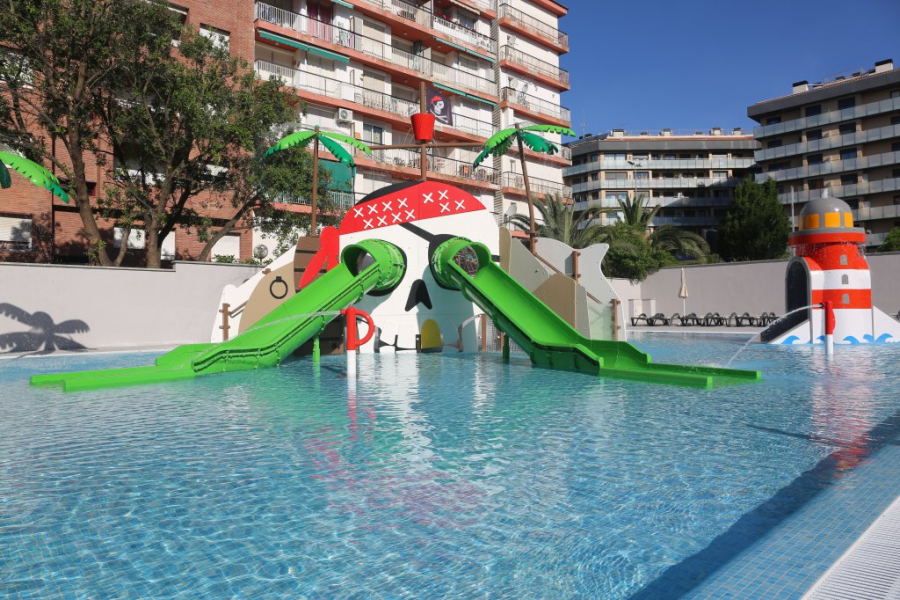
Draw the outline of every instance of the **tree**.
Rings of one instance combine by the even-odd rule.
[[[703,237],[693,232],[671,225],[664,225],[655,229],[650,235],[648,240],[652,248],[665,252],[675,257],[685,257],[698,260],[705,260],[710,252],[709,244]]]
[[[128,223],[139,223],[146,233],[147,266],[159,267],[162,241],[178,226],[194,230],[205,244],[198,258],[206,261],[216,242],[233,230],[252,227],[259,220],[269,223],[287,216],[292,224],[289,212],[275,210],[273,204],[284,197],[309,197],[313,187],[308,184],[309,175],[317,176],[303,156],[295,152],[274,160],[258,161],[275,128],[296,117],[296,108],[277,80],[259,82],[245,60],[231,56],[228,48],[188,27],[182,32],[177,57],[168,56],[149,65],[132,62],[124,70],[122,85],[133,91],[126,102],[106,103],[102,115],[119,169],[102,206],[104,212]],[[210,217],[210,211],[224,209],[227,216],[217,220]]]
[[[87,169],[95,160],[101,167],[105,165],[109,141],[104,135],[105,127],[97,117],[111,103],[121,103],[129,91],[121,87],[124,66],[154,61],[170,54],[172,37],[180,25],[163,2],[135,2],[131,0],[2,0],[5,11],[0,23],[0,46],[5,49],[0,59],[0,77],[5,81],[5,92],[0,98],[0,141],[39,164],[51,164],[67,182],[67,193],[72,198],[81,218],[90,253],[103,265],[120,264],[128,247],[124,243],[115,257],[109,255],[95,216],[88,185]],[[130,232],[130,226],[126,224],[125,236]]]
[[[658,214],[662,207],[660,204],[655,207],[649,207],[649,198],[642,194],[635,198],[629,197],[624,200],[618,198],[617,201],[623,214],[622,222],[626,225],[635,228],[640,231],[645,232],[649,229],[653,218]]]
[[[295,132],[285,137],[267,151],[267,155],[294,146],[305,147],[313,142],[313,175],[311,209],[311,216],[310,235],[317,236],[318,231],[317,224],[318,168],[318,155],[320,143],[326,147],[341,163],[351,167],[355,164],[352,155],[343,148],[338,142],[343,142],[368,154],[372,153],[371,149],[365,144],[349,136],[332,132],[323,132],[317,125],[312,131]]]
[[[507,153],[514,143],[517,143],[525,187],[525,193],[529,209],[529,249],[534,255],[535,247],[536,229],[534,215],[534,203],[531,195],[524,147],[526,146],[534,151],[546,153],[552,155],[558,152],[557,145],[531,132],[533,131],[557,133],[575,137],[575,133],[568,128],[552,125],[534,125],[522,127],[517,123],[515,127],[502,130],[494,135],[485,142],[482,152],[478,155],[473,163],[473,168],[477,168],[488,156],[501,156]]]
[[[603,234],[602,228],[598,225],[589,224],[598,213],[609,209],[597,209],[585,211],[576,217],[573,207],[565,203],[561,196],[556,194],[536,206],[541,215],[542,223],[537,226],[537,234],[541,237],[558,240],[574,248],[585,248],[598,242]],[[526,232],[530,231],[531,223],[529,218],[523,215],[514,215],[511,219],[511,223],[518,228]]]
[[[650,242],[644,231],[624,222],[620,222],[610,226],[604,227],[600,241],[609,244],[609,249],[603,260],[602,267],[604,273],[609,277],[622,278],[634,281],[641,281],[664,266],[675,262],[671,255],[660,247],[654,247]]]
[[[886,237],[884,242],[879,248],[879,252],[896,252],[900,251],[900,227],[894,227]]]
[[[757,183],[748,176],[736,189],[723,223],[719,229],[719,252],[726,261],[739,261],[776,259],[785,256],[791,225],[782,205],[779,201],[775,182],[770,178],[763,184]]]

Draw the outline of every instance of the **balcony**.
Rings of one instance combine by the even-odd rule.
[[[508,61],[523,68],[523,72],[532,76],[537,75],[551,80],[559,87],[563,89],[569,89],[569,75],[568,71],[564,70],[553,64],[537,59],[509,46],[503,46],[500,48],[499,59]]]
[[[365,2],[385,11],[393,14],[401,18],[426,27],[431,27],[432,13],[422,8],[402,0],[364,0]]]
[[[357,196],[354,192],[329,190],[327,194],[333,206],[341,211],[347,211],[354,206]],[[277,202],[292,205],[302,205],[309,206],[310,202],[309,198],[302,196],[291,197],[279,196],[273,200]]]
[[[754,128],[753,133],[756,139],[781,135],[787,133],[829,124],[855,120],[865,117],[877,115],[900,110],[900,98],[891,98],[846,109],[827,112],[817,115]]]
[[[277,78],[284,84],[305,91],[336,100],[351,102],[372,109],[391,113],[405,120],[411,115],[419,112],[419,103],[400,98],[352,84],[256,59],[254,67],[257,74],[261,79]],[[483,138],[487,138],[494,134],[491,122],[482,121],[462,115],[454,114],[452,128],[437,122],[435,128],[439,131],[455,130],[462,131]]]
[[[500,178],[495,169],[483,165],[474,170],[471,162],[450,158],[429,155],[427,167],[429,173],[442,175],[470,180],[487,184],[495,185],[499,184]],[[402,149],[389,149],[387,150],[374,150],[372,157],[376,162],[398,168],[407,168],[419,171],[421,157],[419,151]]]
[[[391,65],[419,73],[428,79],[433,79],[451,86],[461,87],[497,97],[498,87],[494,81],[462,70],[458,68],[433,61],[425,57],[407,52],[378,40],[360,35],[343,28],[261,3],[256,3],[256,19],[262,21],[290,29],[302,35],[322,40],[343,48],[361,53],[369,57],[383,61]],[[385,68],[384,64],[378,67]]]
[[[730,205],[732,200],[730,196],[716,196],[703,198],[678,196],[654,196],[645,198],[645,205],[649,207],[662,206],[666,208],[686,208],[717,207],[726,207]],[[610,208],[619,209],[619,204],[615,199],[605,199],[584,200],[577,202],[575,206],[577,211],[581,211],[591,208]]]
[[[900,165],[900,152],[890,152],[860,158],[843,160],[831,160],[796,168],[768,172],[754,175],[757,183],[763,183],[770,177],[777,182],[837,173],[886,166]]]
[[[497,9],[497,0],[462,0],[463,4],[468,4],[478,8],[482,12],[487,12],[496,13]]]
[[[514,89],[509,87],[505,87],[500,90],[500,96],[501,100],[522,108],[527,111],[559,120],[564,121],[567,125],[571,123],[571,114],[569,109],[560,106],[554,103]]]
[[[431,26],[434,30],[478,48],[482,49],[490,53],[495,55],[497,51],[497,42],[490,37],[438,16],[434,14]]]
[[[887,205],[889,206],[862,208],[852,211],[854,220],[859,222],[883,219],[895,219],[900,217],[900,205]]]
[[[553,195],[559,195],[565,199],[572,199],[572,188],[561,183],[551,181],[533,177],[529,177],[529,183],[532,194]],[[520,192],[524,197],[525,193],[525,185],[524,178],[521,174],[509,172],[502,173],[502,187],[507,188],[512,188]]]
[[[577,165],[573,165],[564,169],[564,177],[609,170],[677,170],[696,169],[701,170],[724,169],[749,169],[755,165],[755,160],[751,158],[729,158],[725,159],[683,159],[661,160],[609,161],[595,161]]]
[[[686,217],[663,217],[657,216],[652,219],[651,226],[658,227],[665,225],[672,225],[682,227],[709,227],[719,225],[721,221],[720,217],[705,215],[704,216]]]
[[[767,161],[829,149],[900,137],[900,125],[890,125],[882,127],[841,135],[827,135],[821,139],[774,148],[759,150],[755,151],[755,158],[757,162]]]
[[[568,35],[560,31],[554,27],[505,3],[500,5],[498,15],[500,19],[506,19],[510,22],[511,26],[521,30],[537,41],[547,43],[567,51],[569,47]]]
[[[886,178],[878,180],[843,186],[834,186],[826,188],[811,190],[795,191],[793,194],[789,193],[779,194],[778,198],[783,204],[804,203],[821,197],[827,192],[828,196],[837,197],[844,199],[880,193],[897,191],[900,187],[900,178]]]
[[[642,190],[647,189],[667,189],[713,187],[735,187],[742,181],[738,178],[670,178],[606,180],[591,181],[573,185],[574,193],[581,193],[595,190],[608,189]]]

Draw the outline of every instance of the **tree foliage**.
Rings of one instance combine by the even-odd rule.
[[[14,49],[0,58],[0,75],[7,83],[8,93],[0,99],[0,140],[36,162],[52,165],[61,176],[79,212],[90,253],[102,265],[120,264],[128,248],[125,243],[116,253],[106,245],[96,216],[112,220],[127,235],[135,228],[145,232],[148,266],[158,266],[162,241],[176,226],[195,231],[206,245],[198,258],[206,259],[215,242],[230,231],[253,226],[259,219],[270,225],[286,216],[290,228],[301,224],[304,219],[276,209],[275,200],[311,196],[309,160],[297,152],[259,162],[274,127],[295,119],[297,110],[277,81],[258,82],[246,61],[231,56],[227,48],[182,25],[162,0],[0,0],[9,10],[0,23],[0,46]],[[94,206],[88,184],[94,162],[112,173]],[[329,200],[321,200],[325,211]]]
[[[594,210],[589,210],[577,215],[571,205],[565,203],[559,194],[549,197],[543,202],[535,202],[535,206],[541,215],[542,223],[537,225],[537,234],[541,237],[557,240],[577,249],[584,248],[600,242],[604,234],[601,226],[590,223],[600,211]],[[518,214],[511,217],[511,224],[523,231],[528,232],[530,228],[530,220],[527,216]]]
[[[770,178],[763,184],[757,183],[748,176],[736,189],[723,223],[719,229],[719,252],[726,261],[739,261],[777,259],[786,256],[791,225],[782,205],[779,201],[775,182]]]
[[[900,227],[894,227],[889,233],[883,243],[879,248],[879,252],[900,252]]]
[[[604,227],[604,236],[600,239],[610,246],[608,251],[603,260],[602,267],[603,273],[610,277],[627,279],[640,282],[664,266],[675,263],[674,259],[667,251],[653,245],[644,230],[620,221],[612,226]]]

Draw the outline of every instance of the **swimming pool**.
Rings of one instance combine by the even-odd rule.
[[[762,383],[707,392],[534,369],[522,355],[503,366],[498,355],[362,355],[355,390],[349,392],[342,357],[326,357],[319,368],[302,359],[275,369],[207,377],[192,382],[71,394],[27,386],[29,374],[150,364],[153,354],[104,355],[3,360],[0,368],[0,595],[28,597],[229,597],[626,597],[639,592],[722,538],[731,527],[829,456],[836,457],[833,477],[879,455],[864,456],[870,432],[900,411],[895,370],[900,354],[899,346],[838,348],[838,363],[826,364],[821,348],[748,347],[732,366],[765,371]],[[733,341],[647,335],[637,341],[660,362],[723,365],[741,346]],[[750,538],[772,525],[761,518]]]

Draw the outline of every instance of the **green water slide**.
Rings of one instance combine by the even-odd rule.
[[[154,366],[33,376],[31,380],[32,385],[61,385],[65,391],[74,391],[116,387],[182,380],[215,373],[248,370],[276,366],[305,342],[320,334],[328,323],[338,316],[340,311],[359,301],[369,291],[387,291],[394,288],[402,278],[406,268],[405,260],[400,250],[392,244],[378,240],[365,240],[345,248],[339,265],[314,281],[302,291],[289,299],[241,335],[222,343],[183,345],[158,358]]]
[[[454,238],[438,246],[431,258],[431,267],[436,279],[442,286],[459,291],[488,314],[496,326],[529,355],[534,365],[556,369],[582,372],[607,377],[704,388],[718,387],[761,379],[761,372],[708,367],[698,367],[651,363],[651,357],[627,342],[591,340],[580,334],[552,310],[492,261],[491,254],[486,246],[461,238]]]

